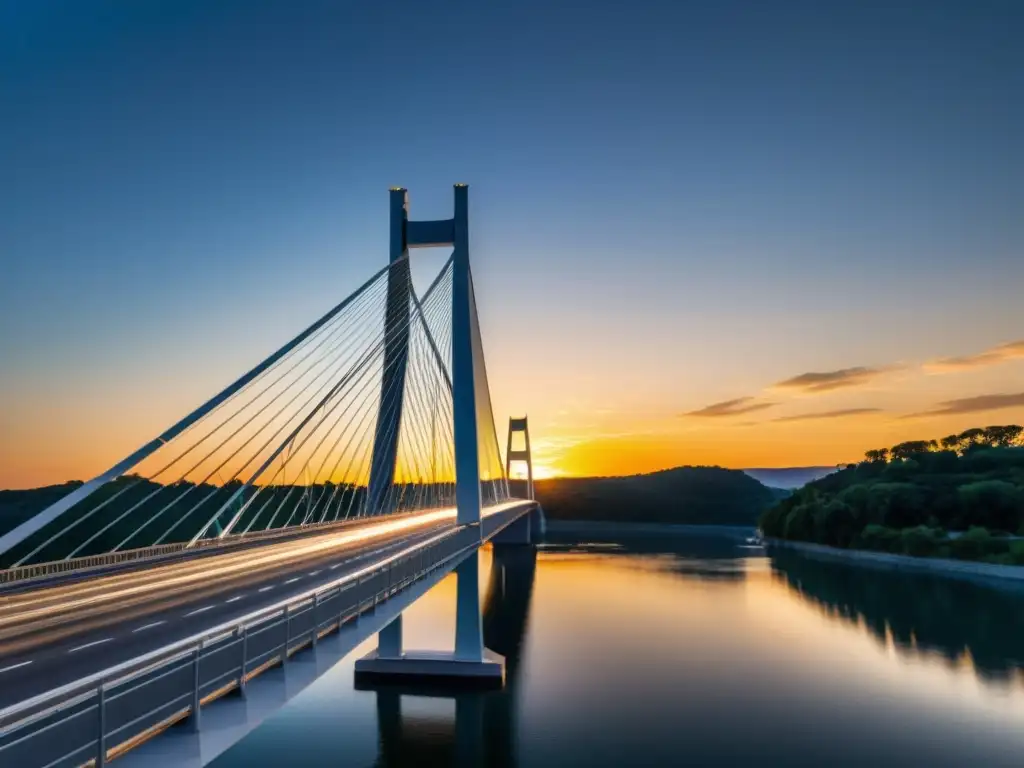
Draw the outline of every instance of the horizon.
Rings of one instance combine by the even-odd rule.
[[[7,263],[0,293],[0,488],[29,488],[91,478],[143,444],[342,298],[387,261],[388,187],[407,186],[414,219],[449,216],[451,184],[469,183],[474,274],[497,432],[503,447],[507,417],[529,415],[537,478],[635,475],[683,466],[770,469],[843,466],[871,449],[1024,418],[1024,152],[1023,52],[1015,35],[1024,6],[940,2],[890,10],[868,4],[827,11],[802,0],[773,5],[738,0],[697,8],[600,1],[582,25],[572,11],[529,1],[512,8],[406,6],[403,24],[386,9],[234,3],[103,9],[43,3],[19,9],[1,26],[4,184],[0,249]],[[421,276],[440,264],[437,254],[416,254],[413,268]]]

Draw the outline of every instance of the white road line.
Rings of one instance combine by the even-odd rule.
[[[185,614],[185,617],[187,617],[201,613],[211,609],[215,607],[214,605],[210,605],[195,610],[189,613]]]
[[[225,601],[228,604],[235,602],[242,599],[245,595],[238,595]]]
[[[340,567],[344,563],[337,563],[337,564],[330,566],[329,570],[334,570]]]
[[[299,577],[295,577],[284,582],[285,585],[290,584],[294,582],[299,580]]]
[[[320,572],[320,570],[316,570],[316,571],[311,572],[307,575],[311,577],[318,575]]]
[[[33,660],[29,660],[24,662],[8,666],[0,669],[0,673],[13,670],[33,663]]]
[[[166,623],[165,619],[160,621],[155,622],[139,627],[132,631],[133,635],[135,633],[141,632],[146,630]]]
[[[267,586],[259,589],[258,592],[262,593],[273,589],[274,588],[271,584],[271,586]]]
[[[72,653],[91,647],[111,641],[114,638],[107,638],[92,642],[70,649],[67,653]]]

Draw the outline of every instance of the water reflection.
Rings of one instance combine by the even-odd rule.
[[[586,555],[590,561],[605,555],[611,560],[623,562],[623,556],[628,556],[631,567],[651,567],[679,574],[687,578],[732,581],[739,581],[745,579],[746,569],[743,557],[763,555],[763,548],[743,546],[741,538],[719,534],[653,537],[648,534],[641,536],[623,536],[614,542],[582,540],[577,534],[555,533],[547,536],[541,552],[546,557]]]
[[[379,755],[376,764],[382,767],[417,765],[510,768],[518,764],[515,740],[517,701],[522,650],[527,629],[536,568],[536,550],[531,546],[494,547],[483,609],[483,629],[485,646],[506,658],[506,687],[500,691],[455,693],[418,686],[411,688],[385,684],[374,687],[379,735]]]
[[[788,587],[805,599],[825,609],[829,616],[853,623],[863,624],[878,641],[884,644],[890,639],[902,654],[930,653],[940,656],[952,665],[959,663],[968,654],[979,677],[993,681],[1007,681],[1024,666],[1024,593],[1018,590],[1005,589],[926,574],[874,569],[833,561],[815,560],[791,551],[779,550],[771,554],[772,570]]]
[[[745,765],[856,768],[919,765],[954,768],[970,765],[1019,767],[1024,749],[1024,687],[980,684],[968,667],[952,669],[932,657],[955,658],[967,650],[986,679],[1005,676],[1018,665],[1023,597],[950,581],[807,560],[786,552],[769,559],[728,538],[665,536],[591,542],[554,539],[533,557],[529,550],[492,550],[480,555],[489,577],[483,596],[484,643],[507,659],[507,687],[497,692],[452,695],[415,689],[352,690],[352,659],[342,662],[268,722],[216,761],[217,768],[262,766],[518,766],[612,768],[625,765]],[[407,647],[446,650],[453,635],[456,585],[453,579],[443,581],[406,612]],[[896,644],[915,651],[894,653]]]

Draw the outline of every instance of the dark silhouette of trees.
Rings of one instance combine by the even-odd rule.
[[[867,451],[866,460],[807,485],[765,512],[759,523],[767,536],[828,544],[832,546],[862,548],[916,555],[928,555],[1024,564],[1024,541],[1014,540],[1007,535],[1024,535],[1024,448],[1020,447],[1024,430],[1015,424],[972,429],[940,439],[908,441],[889,448]]]
[[[558,478],[535,482],[535,493],[549,519],[562,520],[735,525],[753,526],[762,512],[778,498],[779,494],[740,471],[713,467],[680,467],[649,474],[622,477]]]

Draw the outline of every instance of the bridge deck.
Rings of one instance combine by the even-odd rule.
[[[44,692],[96,675],[115,666],[231,622],[333,582],[351,572],[362,571],[392,554],[447,531],[458,534],[465,547],[464,532],[447,517],[427,514],[419,525],[394,528],[394,522],[381,521],[356,531],[337,532],[269,545],[258,549],[169,564],[147,571],[110,575],[5,597],[0,625],[0,708],[0,763],[5,763],[5,745],[13,735],[7,729],[26,713],[22,706],[10,706],[38,696],[40,709],[54,705]],[[514,502],[487,509],[477,541],[485,541],[532,506],[524,502]],[[325,610],[340,617],[347,609],[339,595]],[[294,630],[308,634],[313,628],[297,621]],[[212,679],[204,696],[217,690]],[[207,662],[209,675],[215,676],[213,667]]]

